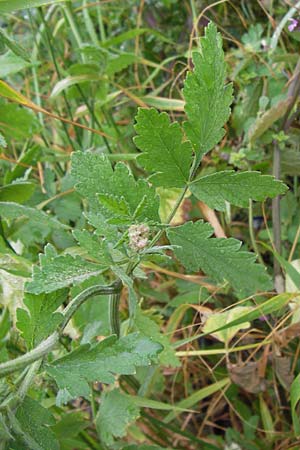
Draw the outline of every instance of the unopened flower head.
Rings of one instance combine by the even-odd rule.
[[[141,250],[146,247],[148,243],[149,233],[149,229],[148,225],[144,224],[139,224],[141,225],[131,225],[128,232],[129,238],[129,245],[133,250],[137,251]]]

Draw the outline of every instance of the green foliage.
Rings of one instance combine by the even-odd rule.
[[[58,404],[63,403],[79,396],[89,397],[90,393],[90,388],[88,382],[95,381],[101,381],[108,384],[114,382],[114,378],[113,374],[124,374],[128,375],[136,373],[136,367],[150,365],[152,361],[157,359],[157,355],[162,349],[161,345],[151,340],[136,333],[122,337],[118,340],[114,335],[93,346],[88,344],[82,345],[72,352],[65,356],[54,361],[51,365],[47,366],[47,371],[55,380],[60,390],[57,399]]]
[[[259,290],[265,290],[271,288],[271,281],[262,265],[255,264],[255,255],[244,251],[240,251],[241,243],[235,239],[211,238],[214,229],[207,223],[200,221],[195,223],[190,222],[178,227],[170,228],[167,233],[172,244],[179,247],[174,250],[176,255],[189,271],[195,271],[202,270],[208,275],[220,283],[227,281],[238,291],[244,295]],[[248,280],[251,279],[251,286]]]
[[[191,142],[196,153],[198,161],[220,141],[225,134],[224,125],[228,119],[230,114],[230,106],[232,102],[232,84],[225,85],[226,69],[221,37],[213,23],[210,23],[206,29],[205,33],[205,37],[201,39],[201,45],[200,52],[193,52],[193,60],[194,70],[187,75],[183,91],[185,102],[185,109],[188,119],[184,126],[185,131],[188,138]]]
[[[71,285],[80,283],[89,278],[100,274],[104,271],[105,266],[90,262],[85,260],[79,256],[73,257],[70,255],[58,255],[54,248],[49,244],[44,249],[45,253],[40,255],[40,267],[34,266],[33,270],[32,281],[27,283],[26,290],[30,293],[37,294],[53,292],[57,290]]]
[[[0,202],[8,202],[25,203],[32,195],[35,189],[35,184],[27,182],[23,182],[19,183],[15,182],[15,183],[5,186],[0,187]]]
[[[297,32],[288,32],[289,19],[298,13],[294,7],[245,2],[230,12],[226,1],[207,9],[210,2],[204,1],[205,16],[200,17],[199,2],[154,1],[106,2],[78,2],[0,0],[0,11],[15,14],[2,14],[0,38],[0,119],[0,373],[0,450],[48,449],[79,450],[107,448],[130,450],[192,449],[215,450],[219,449],[272,450],[275,445],[290,447],[299,433],[299,389],[297,352],[299,331],[299,275],[295,260],[299,252],[299,144],[298,117]],[[272,380],[278,380],[283,393],[290,394],[292,424],[286,418],[287,408],[282,412]],[[267,199],[286,194],[287,186],[269,174],[281,173],[291,189],[281,200],[281,210]],[[292,293],[273,294],[284,286],[282,275],[293,281]],[[207,18],[222,24],[223,42],[213,22],[204,28]],[[266,25],[266,11],[276,26],[274,30]],[[276,340],[276,356],[268,349]],[[280,224],[283,250],[279,250]],[[284,273],[279,274],[276,260]]]
[[[16,433],[16,441],[10,447],[15,450],[25,449],[28,450],[59,450],[59,444],[53,432],[50,427],[55,424],[55,420],[52,414],[48,410],[43,407],[36,401],[27,396],[17,410],[15,417],[13,420],[12,426]]]
[[[179,365],[179,361],[175,354],[175,352],[170,343],[167,337],[160,333],[160,327],[152,318],[147,316],[141,309],[137,309],[134,322],[134,326],[140,333],[149,338],[161,344],[163,348],[162,352],[159,355],[159,361],[162,365],[167,366],[169,365],[175,367]]]
[[[150,109],[139,109],[136,121],[135,129],[138,134],[134,141],[137,146],[143,153],[139,158],[138,161],[145,169],[151,172],[156,172],[151,178],[151,182],[158,186],[169,187],[184,187],[188,181],[192,158],[192,148],[189,141],[183,142],[183,134],[177,121],[171,124],[169,117],[166,113],[159,114],[154,108]]]
[[[63,316],[59,313],[54,311],[66,300],[67,294],[66,289],[48,294],[43,294],[35,295],[26,293],[24,299],[24,304],[28,310],[22,309],[17,309],[17,326],[26,342],[27,346],[29,350],[36,346],[56,330],[57,326],[61,323]]]
[[[23,1],[25,0],[1,0],[0,3],[0,12],[3,13],[9,13],[16,10],[29,8],[36,7],[53,3],[58,3],[62,1],[63,0],[26,0],[26,2]]]
[[[115,443],[115,438],[121,438],[125,436],[127,428],[130,424],[136,421],[140,414],[139,409],[131,398],[123,394],[119,390],[115,389],[114,390],[103,393],[101,397],[101,404],[96,419],[96,427],[101,440],[107,445],[110,446]]]
[[[76,152],[72,157],[72,174],[76,182],[76,190],[83,196],[89,200],[90,209],[98,211],[100,203],[102,213],[113,222],[119,218],[114,206],[116,201],[120,202],[125,206],[125,216],[124,221],[127,223],[134,220],[140,222],[151,220],[155,222],[159,222],[158,210],[159,204],[155,191],[143,178],[136,181],[126,165],[122,163],[118,163],[113,170],[111,164],[107,158],[99,154]],[[106,197],[107,195],[112,199],[109,203]],[[121,220],[123,214],[121,208]],[[100,196],[96,194],[104,194]],[[127,217],[126,213],[130,215]]]
[[[268,197],[276,197],[277,195],[284,194],[287,190],[287,186],[280,181],[276,180],[272,177],[267,175],[262,175],[258,172],[245,172],[223,171],[213,174],[198,178],[191,184],[190,188],[193,194],[200,200],[204,202],[209,206],[214,209],[225,211],[227,202],[240,207],[248,207],[250,199],[258,201],[263,201]]]

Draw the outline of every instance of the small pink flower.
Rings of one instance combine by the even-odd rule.
[[[288,30],[291,32],[295,31],[295,30],[299,29],[299,21],[297,19],[291,18],[288,20],[292,23],[288,26]]]

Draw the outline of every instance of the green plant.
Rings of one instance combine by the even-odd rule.
[[[293,379],[290,358],[280,352],[286,345],[295,354],[294,338],[298,331],[296,316],[289,308],[297,309],[299,272],[278,249],[257,241],[253,225],[253,209],[266,200],[286,193],[287,186],[269,174],[270,166],[254,152],[266,142],[267,153],[271,135],[282,150],[288,143],[287,131],[275,125],[280,118],[289,119],[296,101],[295,91],[269,109],[266,95],[254,99],[253,110],[244,105],[255,92],[249,82],[255,74],[259,87],[267,74],[257,75],[256,58],[262,58],[260,46],[263,30],[258,24],[243,37],[244,51],[228,49],[228,57],[240,95],[233,95],[233,85],[228,83],[221,37],[212,21],[194,50],[190,69],[184,81],[183,98],[167,99],[157,87],[149,96],[145,88],[157,76],[164,86],[163,64],[154,62],[146,39],[143,57],[126,48],[127,39],[135,38],[135,51],[141,35],[152,31],[139,27],[109,39],[103,25],[103,4],[91,6],[85,0],[75,16],[72,2],[54,6],[30,15],[32,27],[37,29],[34,58],[43,50],[49,53],[56,82],[51,95],[51,109],[40,95],[48,86],[47,74],[10,35],[10,29],[0,35],[13,68],[0,83],[0,95],[11,101],[0,103],[4,125],[0,142],[6,156],[17,140],[16,167],[10,171],[9,159],[3,161],[3,186],[0,191],[0,249],[3,302],[0,319],[0,449],[29,449],[120,448],[128,449],[192,448],[215,449],[233,446],[250,449],[272,448],[277,439],[290,444],[300,431],[297,410],[299,396],[298,378]],[[48,20],[55,13],[60,14],[56,31],[66,22],[77,47],[77,61],[63,62],[60,43],[55,47]],[[272,417],[271,377],[278,380],[279,390],[291,387],[291,413],[294,431],[275,402],[273,415],[280,417],[280,431]],[[270,259],[272,254],[294,284],[290,292],[274,296]],[[30,70],[36,97],[35,104],[11,86],[13,71]],[[243,234],[244,245],[240,239],[219,237],[220,221],[227,235],[234,235],[230,212],[249,216],[250,239]],[[220,399],[229,405],[233,419],[226,433],[216,433],[224,427],[220,418],[213,427],[208,419]],[[228,165],[219,155],[228,140],[240,139],[237,152],[231,151]],[[172,36],[156,33],[158,53],[172,44]],[[273,370],[264,371],[268,346],[275,348],[272,357]],[[138,64],[154,68],[144,85]],[[128,13],[126,5],[108,16],[117,21]],[[200,432],[185,422],[199,414]],[[135,136],[132,144],[130,118],[135,115]],[[246,65],[239,70],[233,65],[246,55]],[[179,111],[178,118],[154,108]],[[273,91],[274,97],[282,83],[280,76]],[[207,155],[216,148],[211,155],[214,167],[209,167]],[[206,357],[202,367],[192,361]],[[216,214],[205,222],[207,210]],[[189,358],[190,370],[180,363]],[[35,116],[17,103],[39,113]],[[139,87],[122,86],[124,80]],[[259,253],[259,264],[250,248]],[[8,12],[9,5],[3,1],[3,11]],[[227,137],[224,127],[231,120]],[[162,6],[169,12],[171,1]],[[23,6],[15,1],[11,9]],[[181,53],[170,58],[180,61]],[[34,1],[28,6],[39,6],[40,2]],[[18,126],[16,131],[8,126],[13,123]],[[292,316],[292,323],[286,327],[286,321]]]

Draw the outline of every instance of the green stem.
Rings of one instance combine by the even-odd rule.
[[[109,299],[109,314],[110,328],[111,334],[115,334],[118,338],[120,335],[120,325],[119,312],[120,292],[116,293],[110,294]]]
[[[87,108],[95,122],[98,126],[101,131],[103,131],[103,129],[98,119],[94,110],[89,103],[80,85],[76,84],[77,89],[81,96],[83,100],[87,107]],[[104,136],[102,137],[105,144],[109,153],[111,154],[112,152],[112,150],[108,141],[106,137]]]
[[[26,396],[27,392],[31,385],[42,363],[42,359],[39,359],[32,364],[18,390],[18,396],[19,400],[23,400]]]
[[[35,348],[29,352],[19,357],[1,364],[0,365],[0,378],[4,376],[8,375],[29,365],[41,358],[50,352],[54,348],[58,341],[59,337],[58,332],[55,332],[51,335]]]
[[[85,301],[89,298],[96,295],[105,295],[110,294],[119,290],[120,288],[120,282],[116,282],[111,285],[107,286],[99,285],[95,285],[90,287],[86,289],[75,297],[68,305],[63,312],[64,318],[63,322],[61,326],[60,332],[62,332],[71,318],[74,314]]]
[[[42,358],[50,352],[58,343],[60,335],[73,315],[82,304],[89,298],[95,295],[101,295],[110,294],[114,292],[119,291],[121,283],[117,282],[110,286],[96,285],[88,288],[76,296],[69,304],[63,312],[64,319],[59,331],[56,331],[43,341],[35,348],[29,352],[19,357],[1,364],[0,365],[0,378],[23,368]]]

